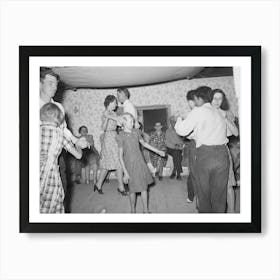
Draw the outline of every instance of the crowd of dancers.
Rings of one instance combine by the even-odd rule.
[[[235,177],[237,173],[232,161],[232,156],[227,145],[229,135],[238,136],[238,128],[233,120],[233,117],[225,107],[226,98],[224,92],[219,89],[212,90],[208,87],[200,87],[187,93],[187,103],[192,110],[184,120],[178,115],[170,116],[170,126],[164,133],[161,122],[155,123],[154,131],[149,135],[144,132],[142,124],[138,120],[137,110],[130,100],[130,91],[126,88],[119,88],[116,95],[107,95],[104,101],[105,110],[102,115],[102,133],[100,137],[101,149],[100,154],[95,148],[92,135],[89,135],[87,127],[82,125],[79,129],[80,137],[75,137],[66,126],[64,109],[61,104],[53,100],[57,90],[59,78],[51,69],[41,67],[40,76],[40,130],[41,134],[40,165],[40,213],[64,213],[64,203],[65,193],[62,182],[61,168],[64,164],[63,157],[59,157],[63,148],[73,155],[80,162],[83,182],[89,184],[91,170],[93,178],[92,190],[100,195],[104,194],[102,187],[109,171],[115,170],[118,184],[117,190],[122,196],[129,196],[131,213],[136,213],[136,194],[141,192],[141,199],[144,213],[150,213],[148,199],[148,190],[150,185],[154,183],[156,176],[160,182],[163,178],[163,169],[166,164],[168,153],[172,158],[174,167],[169,178],[173,179],[182,180],[182,155],[187,151],[189,174],[187,181],[188,191],[187,202],[193,202],[195,197],[199,213],[217,213],[234,212],[234,193],[232,188],[236,183]],[[121,115],[116,113],[119,101],[122,105],[123,111]],[[154,168],[156,174],[152,174],[149,164]]]

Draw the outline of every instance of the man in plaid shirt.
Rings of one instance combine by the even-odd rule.
[[[64,147],[65,149],[79,159],[81,158],[82,152],[80,148],[75,148],[68,135],[64,133],[63,129],[60,125],[63,123],[64,119],[63,113],[55,103],[47,103],[41,108],[40,113],[41,124],[40,127],[41,142],[40,149],[40,213],[64,213],[64,207],[63,203],[64,199],[64,192],[57,162],[58,162],[58,157]]]

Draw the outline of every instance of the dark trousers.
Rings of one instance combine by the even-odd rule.
[[[227,150],[225,145],[209,146],[203,145],[196,149],[195,177],[197,185],[197,192],[199,203],[199,213],[225,213],[226,209],[227,190],[227,186],[229,173],[229,160]]]
[[[173,160],[174,170],[173,168],[172,174],[176,174],[174,173],[177,172],[177,176],[179,176],[182,172],[182,150],[178,150],[169,148],[167,146],[167,153],[172,156]]]
[[[195,168],[196,154],[196,145],[194,140],[191,140],[188,144],[188,159],[189,175],[187,179],[188,198],[189,200],[193,201],[195,194],[196,190],[195,173],[194,166]]]
[[[64,191],[65,195],[66,194],[67,186],[67,182],[66,169],[66,165],[64,157],[64,154],[63,153],[59,156],[58,161],[60,174],[63,187]]]

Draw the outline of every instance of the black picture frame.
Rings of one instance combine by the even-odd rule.
[[[20,145],[20,216],[19,231],[23,233],[124,233],[237,233],[261,233],[261,46],[19,46],[19,87]],[[35,56],[143,56],[247,56],[251,58],[251,183],[251,223],[33,223],[29,221],[29,97],[29,58]]]

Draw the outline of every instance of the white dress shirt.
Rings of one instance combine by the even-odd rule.
[[[216,109],[212,107],[210,103],[206,103],[199,107],[196,107],[190,112],[185,120],[183,120],[179,117],[175,125],[175,129],[178,135],[185,136],[193,132],[193,137],[196,143],[196,147],[200,147],[201,145],[205,145],[209,146],[226,144],[228,142],[227,135],[227,128],[225,120],[221,113]]]
[[[125,113],[129,113],[134,117],[135,121],[135,128],[139,128],[138,118],[137,111],[135,107],[130,101],[128,98],[123,104],[123,112]]]
[[[127,99],[123,104],[123,109],[124,113],[129,113],[133,116],[136,121],[137,118],[137,111],[135,107],[130,101],[130,100]]]

